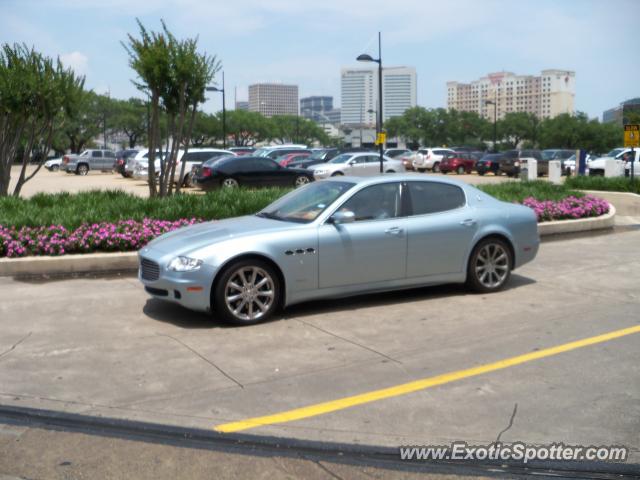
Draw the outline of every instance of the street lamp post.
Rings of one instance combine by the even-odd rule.
[[[490,100],[486,100],[484,105],[493,105],[494,107],[493,130],[493,152],[495,153],[497,152],[496,148],[497,130],[497,101]]]
[[[225,91],[225,87],[224,70],[222,73],[222,88],[212,86],[210,87],[206,87],[206,91],[221,92],[222,94],[222,109],[223,117],[222,121],[223,139],[223,148],[226,149],[227,147],[226,124],[226,112]]]
[[[383,122],[383,98],[382,75],[381,41],[381,34],[379,31],[378,38],[379,55],[377,59],[373,59],[370,55],[366,54],[359,55],[356,60],[360,61],[373,62],[378,63],[379,102],[378,113],[378,125],[376,129],[379,138],[382,132]],[[380,169],[380,173],[383,173],[383,162],[384,146],[382,141],[379,145]]]

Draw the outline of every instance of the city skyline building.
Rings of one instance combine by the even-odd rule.
[[[298,115],[298,86],[275,83],[259,83],[248,86],[249,100],[249,111],[259,112],[266,117],[271,117],[275,115]]]
[[[453,81],[447,82],[447,109],[475,112],[487,119],[494,120],[494,110],[498,119],[503,118],[505,114],[515,112],[525,112],[532,113],[541,118],[551,118],[563,113],[574,114],[575,90],[575,72],[567,70],[549,69],[542,71],[540,75],[518,75],[506,71],[491,73],[486,76],[468,83]],[[495,111],[492,101],[496,104]]]

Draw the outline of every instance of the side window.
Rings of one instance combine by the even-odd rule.
[[[279,165],[272,160],[266,159],[258,159],[260,160],[255,160],[254,163],[255,168],[261,171],[277,170]]]
[[[104,154],[105,157],[110,158],[115,158],[115,154],[111,151],[105,151]]]
[[[343,204],[339,211],[350,211],[354,212],[356,221],[374,220],[399,217],[401,210],[401,204],[399,183],[387,183],[367,187],[357,193]]]
[[[379,156],[369,155],[367,156],[366,157],[366,162],[369,163],[379,163],[380,159]]]
[[[102,156],[101,152],[97,150],[93,151],[92,152],[92,158],[101,158]]]
[[[353,162],[356,164],[362,164],[366,162],[366,156],[359,156],[355,157],[353,157],[349,160],[349,164],[351,162]]]
[[[442,183],[432,182],[408,182],[407,184],[412,206],[412,215],[421,215],[442,212],[455,209],[461,207],[465,204],[465,196],[461,188],[456,186]]]

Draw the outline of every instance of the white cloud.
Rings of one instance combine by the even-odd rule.
[[[64,66],[73,69],[76,74],[81,75],[86,75],[88,71],[88,57],[82,53],[78,51],[72,51],[74,52],[67,53],[60,55],[60,60]]]

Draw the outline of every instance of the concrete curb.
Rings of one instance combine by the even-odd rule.
[[[134,271],[138,268],[137,252],[118,252],[114,253],[74,254],[59,256],[25,257],[12,259],[0,258],[0,277],[5,276],[63,275],[100,272],[100,273]]]
[[[138,266],[137,252],[120,252],[116,253],[74,254],[59,256],[26,257],[12,259],[0,258],[0,277],[7,276],[30,276],[120,272],[132,272],[137,270]],[[616,209],[610,203],[610,212],[602,216],[584,219],[555,221],[538,223],[538,231],[540,236],[580,232],[610,228],[614,226]]]
[[[570,233],[584,232],[604,229],[613,228],[615,221],[616,210],[613,204],[609,204],[610,211],[606,214],[598,217],[570,220],[563,220],[544,222],[538,224],[538,232],[540,236]]]

